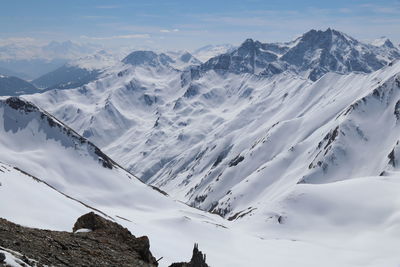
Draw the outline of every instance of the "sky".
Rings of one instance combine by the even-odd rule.
[[[234,0],[227,1],[211,0],[90,0],[0,0],[0,45],[15,42],[48,42],[52,40],[61,41],[70,40],[81,43],[93,43],[108,47],[131,46],[129,47],[175,50],[191,50],[209,44],[239,44],[247,38],[251,38],[265,42],[289,41],[311,29],[325,29],[329,27],[342,31],[360,40],[366,41],[386,36],[396,43],[400,43],[400,0],[381,0],[377,1],[343,0]]]

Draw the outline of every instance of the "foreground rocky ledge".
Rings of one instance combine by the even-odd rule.
[[[20,258],[29,266],[42,266],[46,265],[53,266],[142,266],[149,267],[158,265],[156,260],[152,255],[149,249],[149,239],[145,236],[137,238],[130,233],[127,229],[118,224],[105,219],[93,213],[89,213],[79,218],[75,224],[73,229],[75,233],[44,230],[35,229],[23,227],[10,222],[4,219],[0,219],[0,245],[2,248],[21,253]]]
[[[36,267],[49,266],[72,266],[76,267],[91,266],[141,266],[145,267],[158,266],[158,263],[151,253],[150,248],[149,239],[145,236],[137,238],[129,232],[129,230],[116,223],[106,219],[92,212],[82,216],[78,219],[73,227],[75,233],[35,229],[21,226],[0,218],[0,250],[10,253],[17,259],[21,266],[32,266]],[[205,256],[198,249],[197,244],[195,244],[191,261],[187,263],[177,263],[170,265],[174,267],[205,267],[209,266],[205,262]],[[6,266],[4,253],[0,253],[0,266]]]

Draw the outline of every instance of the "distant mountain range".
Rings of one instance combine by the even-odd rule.
[[[119,64],[118,60],[103,50],[102,50],[94,54],[71,61],[53,71],[47,73],[32,81],[34,85],[45,90],[58,89],[66,89],[79,87],[88,83],[98,78],[101,73],[107,68]]]
[[[291,71],[297,73],[314,81],[321,77],[328,72],[334,72],[343,74],[351,72],[358,72],[369,73],[379,69],[386,65],[393,60],[400,57],[400,50],[391,43],[390,40],[386,40],[378,46],[363,43],[345,34],[335,30],[329,29],[325,31],[311,30],[295,40],[287,43],[263,43],[249,39],[244,42],[241,46],[227,53],[215,57],[209,60],[199,68],[202,71],[208,71],[209,69],[227,71],[237,73],[248,73],[264,75],[273,75],[287,71]]]
[[[11,76],[0,75],[0,96],[14,96],[26,94],[31,94],[40,92],[34,85],[28,82],[17,77]]]
[[[158,67],[162,66],[166,67],[169,66],[176,69],[181,70],[195,66],[201,65],[203,63],[186,51],[169,52],[163,53],[158,54],[152,51],[135,51],[126,56],[122,61],[123,63],[128,64],[135,66],[139,66],[144,65],[154,67]]]
[[[60,42],[53,41],[43,45],[22,42],[5,44],[0,47],[0,67],[8,69],[18,73],[18,77],[29,80],[33,79],[52,71],[71,60],[86,56],[100,49],[99,47],[91,44],[86,44],[84,45],[75,43],[70,41]]]

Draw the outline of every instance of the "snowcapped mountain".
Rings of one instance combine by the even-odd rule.
[[[336,72],[342,74],[353,72],[358,72],[369,73],[379,69],[386,65],[394,59],[400,58],[400,50],[392,45],[390,41],[381,46],[376,46],[362,43],[347,35],[336,30],[328,29],[324,31],[311,30],[292,42],[280,44],[278,43],[266,44],[250,39],[247,40],[235,50],[215,57],[209,60],[198,69],[201,71],[207,71],[211,69],[220,71],[227,71],[235,73],[248,73],[264,75],[272,75],[286,71],[291,71],[315,81],[328,72]]]
[[[151,250],[156,257],[163,256],[160,266],[164,266],[183,257],[187,249],[194,241],[199,242],[207,253],[207,261],[214,266],[260,266],[267,262],[276,266],[287,266],[295,263],[301,266],[373,266],[392,265],[400,260],[395,252],[398,242],[396,237],[400,230],[398,226],[397,204],[400,188],[397,177],[372,177],[319,185],[295,184],[274,202],[262,203],[266,209],[262,212],[256,212],[259,204],[233,216],[232,222],[191,208],[168,197],[145,185],[121,168],[92,144],[58,121],[46,112],[19,98],[0,99],[0,147],[5,153],[0,154],[0,201],[8,205],[0,205],[2,217],[29,227],[68,231],[77,217],[89,211],[93,211],[126,227],[136,235],[149,235]],[[336,256],[327,262],[330,254]],[[369,199],[367,203],[359,199]]]
[[[279,58],[276,54],[263,48],[263,44],[257,41],[255,43],[252,39],[248,39],[243,43],[236,49],[228,53],[222,54],[210,59],[201,66],[201,71],[216,70],[222,70],[237,73],[259,73],[267,68],[270,63],[275,61]]]
[[[35,86],[28,82],[16,77],[12,76],[10,76],[0,75],[0,96],[13,96],[25,94],[29,94],[38,93],[39,91]]]
[[[172,60],[170,57],[164,54],[158,54],[152,51],[135,51],[126,56],[122,61],[123,63],[128,64],[135,66],[147,65],[152,67],[167,66]]]
[[[171,52],[162,53],[158,54],[152,51],[135,51],[126,56],[122,61],[123,63],[132,65],[133,66],[141,66],[146,65],[152,67],[170,67],[174,68],[178,70],[183,70],[192,66],[200,65],[202,63],[194,57],[188,52]]]
[[[167,51],[169,52],[164,53],[172,59],[173,60],[169,64],[173,67],[180,70],[183,70],[189,67],[193,66],[200,65],[202,62],[195,57],[190,53],[186,51]]]
[[[83,214],[92,211],[128,227],[133,233],[150,235],[152,251],[164,258],[161,266],[167,266],[172,262],[180,259],[196,241],[200,241],[211,251],[218,247],[205,236],[201,237],[201,232],[215,235],[226,241],[231,235],[226,232],[223,220],[215,215],[211,215],[175,201],[156,190],[144,184],[123,169],[91,143],[60,122],[45,111],[20,98],[13,97],[0,100],[0,169],[0,204],[1,217],[26,226],[65,231],[70,231],[75,220]],[[229,249],[222,249],[208,259],[215,264],[221,264],[229,254]],[[256,238],[233,231],[232,234],[247,242],[254,240],[259,243]],[[244,255],[236,260],[243,263],[250,258]],[[179,236],[180,242],[169,242]],[[200,233],[191,235],[195,229]],[[250,255],[254,253],[249,250]]]
[[[393,60],[400,57],[400,51],[394,47],[375,47],[362,43],[347,35],[335,30],[329,29],[323,32],[312,30],[305,34],[296,41],[296,45],[293,47],[281,57],[281,60],[297,67],[297,72],[305,72],[311,80],[316,80],[326,73],[331,71],[343,74],[351,72],[358,72],[369,73],[379,69],[386,65]]]
[[[199,66],[181,70],[174,67],[174,57],[149,51],[136,51],[127,56],[122,63],[108,68],[94,81],[75,89],[50,91],[25,97],[77,131],[125,168],[145,182],[166,192],[172,197],[197,208],[221,215],[223,219],[183,206],[178,206],[169,198],[165,201],[136,189],[136,184],[155,192],[133,178],[135,186],[122,182],[111,186],[102,174],[73,173],[69,177],[88,177],[61,183],[66,193],[112,216],[118,215],[138,224],[133,226],[122,219],[117,222],[151,232],[159,250],[172,259],[176,252],[160,246],[166,236],[160,229],[171,231],[170,239],[185,235],[184,243],[199,239],[210,256],[210,266],[260,266],[268,262],[275,266],[389,266],[400,261],[394,248],[398,247],[399,219],[397,205],[400,188],[399,177],[400,63],[397,48],[386,42],[380,45],[364,44],[340,32],[329,29],[325,31],[310,31],[292,42],[266,44],[248,39],[238,48],[213,58]],[[0,160],[11,166],[18,163],[14,150],[21,150],[36,162],[45,162],[36,151],[52,144],[39,133],[42,126],[21,131],[25,125],[13,130],[4,130],[6,134],[23,132],[22,137],[43,138],[26,148],[13,144],[15,137],[5,138],[3,146],[11,151],[13,161],[4,156]],[[82,160],[68,144],[75,166],[96,166],[107,172],[116,171],[129,175],[122,168],[116,167],[110,170],[101,166],[90,153]],[[99,182],[98,196],[84,187],[81,182],[98,176]],[[22,167],[29,173],[39,169],[26,164]],[[67,171],[57,176],[57,182],[66,180]],[[57,163],[54,173],[68,169]],[[43,170],[31,175],[48,177]],[[27,120],[17,117],[16,122]],[[202,228],[209,223],[211,228]]]
[[[229,52],[229,51],[234,49],[234,46],[230,44],[223,44],[221,45],[209,45],[196,49],[192,54],[198,59],[203,62],[205,62],[211,58],[215,57],[215,56]]]
[[[25,226],[66,231],[71,231],[71,225],[82,214],[93,211],[126,227],[136,235],[149,235],[152,253],[158,258],[164,257],[159,266],[167,266],[189,254],[188,248],[197,241],[207,253],[207,261],[214,266],[260,266],[267,261],[276,266],[288,266],[295,262],[302,266],[355,266],[372,266],[389,265],[399,260],[394,256],[398,226],[396,198],[400,190],[398,179],[389,177],[384,180],[377,178],[358,179],[350,183],[328,184],[316,188],[306,184],[296,185],[290,196],[281,198],[270,210],[284,213],[255,214],[253,223],[245,222],[249,217],[240,213],[234,222],[227,221],[218,216],[191,208],[164,195],[144,184],[120,167],[91,143],[60,122],[45,111],[20,98],[13,97],[0,100],[0,157],[0,201],[7,204],[0,205],[2,217]],[[351,229],[354,237],[337,235],[337,230],[344,225]],[[365,192],[369,192],[368,197],[375,205],[364,205],[354,199],[366,197]],[[365,212],[345,211],[347,203],[358,203],[357,209]],[[356,192],[358,187],[364,189],[353,196],[345,193]],[[322,204],[327,214],[317,213]],[[333,254],[334,258],[327,263],[326,257]],[[338,210],[344,214],[344,218],[338,217]],[[378,210],[380,215],[379,220],[374,217]],[[250,214],[255,212],[250,209],[245,212]],[[386,197],[382,198],[381,192],[385,192]],[[378,188],[380,193],[373,193]],[[365,226],[359,227],[360,221]],[[394,245],[389,247],[381,244]],[[343,195],[349,195],[344,200]]]
[[[378,175],[387,169],[388,156],[393,149],[398,137],[395,129],[395,108],[397,95],[385,96],[385,106],[380,107],[387,116],[380,128],[394,133],[392,137],[385,136],[385,144],[377,141],[384,137],[372,131],[373,126],[362,124],[363,118],[353,117],[352,107],[369,95],[373,100],[376,93],[383,88],[397,93],[396,76],[399,71],[399,63],[393,63],[370,75],[353,73],[346,75],[328,73],[315,83],[291,72],[286,72],[272,76],[262,76],[246,73],[216,72],[211,69],[195,80],[190,80],[185,73],[167,67],[163,68],[159,57],[152,57],[158,67],[153,69],[150,65],[122,66],[107,74],[101,79],[82,88],[68,91],[56,91],[28,98],[47,109],[58,118],[68,123],[79,132],[92,140],[124,166],[147,182],[157,186],[189,204],[205,210],[216,212],[228,218],[254,205],[241,198],[249,193],[256,202],[268,191],[278,196],[290,187],[298,183],[326,183],[348,178]],[[358,153],[359,150],[374,151],[374,159],[364,158],[366,153]],[[253,192],[254,188],[261,189],[258,193]],[[364,116],[370,119],[374,114]],[[376,121],[366,120],[374,125]],[[368,167],[362,164],[368,160]],[[377,110],[375,105],[371,112]]]
[[[381,38],[376,39],[371,42],[370,44],[374,46],[381,47],[394,48],[395,46],[389,39],[385,37],[381,37]]]
[[[56,89],[66,89],[79,87],[92,81],[98,78],[103,71],[108,68],[119,64],[120,63],[116,58],[105,51],[102,50],[94,54],[74,60],[60,67],[55,70],[45,74],[38,78],[32,81],[33,84],[45,90]]]

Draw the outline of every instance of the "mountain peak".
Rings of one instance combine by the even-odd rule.
[[[388,39],[386,39],[384,43],[384,46],[391,48],[394,48],[394,44]]]
[[[193,57],[189,52],[185,51],[180,57],[180,61],[181,60],[184,62],[189,62]]]
[[[159,55],[152,51],[138,50],[140,51],[135,51],[131,53],[122,60],[122,62],[128,64],[136,66],[143,65],[147,65],[155,67],[155,66],[166,65],[168,64],[167,59],[168,56],[164,54]]]
[[[325,30],[325,31],[312,29],[301,36],[300,39],[301,41],[310,43],[310,45],[314,45],[324,43],[332,43],[336,41],[336,42],[340,40],[347,42],[353,42],[356,40],[352,38],[341,32],[334,29],[329,28]]]
[[[380,38],[376,39],[371,42],[372,45],[375,46],[380,47],[395,48],[394,44],[393,44],[387,37],[383,36]]]
[[[242,46],[244,44],[250,44],[254,43],[254,40],[252,38],[248,38],[243,42]]]
[[[249,38],[245,40],[239,47],[239,49],[244,48],[254,48],[256,43],[258,42],[253,40],[254,39]]]
[[[382,43],[383,47],[375,47],[368,44],[365,44],[342,32],[328,27],[326,30],[317,30],[313,29],[307,32],[292,42],[288,43],[261,43],[250,38],[246,40],[236,49],[212,58],[202,65],[201,69],[205,71],[211,69],[228,71],[236,73],[249,73],[267,75],[273,75],[289,70],[315,81],[328,72],[334,72],[343,74],[355,71],[367,73],[377,70],[386,65],[393,60],[400,57],[400,51],[387,39]]]

